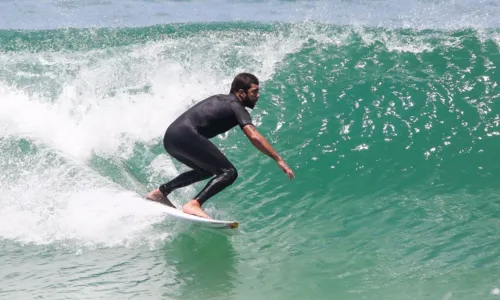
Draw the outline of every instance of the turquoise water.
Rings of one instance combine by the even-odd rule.
[[[500,32],[497,17],[500,8],[495,2],[412,2],[404,5],[390,2],[308,2],[297,1],[239,2],[209,1],[93,2],[55,1],[17,5],[0,2],[0,10],[7,12],[0,21],[0,219],[0,298],[14,299],[495,299],[494,288],[500,286],[498,179],[500,167],[497,161],[500,115]],[[227,93],[233,76],[242,71],[254,72],[261,80],[261,99],[251,114],[255,123],[295,172],[296,178],[290,182],[273,161],[256,150],[237,127],[214,140],[238,169],[239,180],[206,204],[207,212],[216,218],[240,220],[241,235],[224,237],[167,219],[160,204],[143,201],[140,196],[187,169],[164,152],[161,139],[167,126],[190,105],[214,93]],[[201,183],[173,192],[172,201],[181,206],[205,184]]]

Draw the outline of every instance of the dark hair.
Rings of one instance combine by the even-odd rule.
[[[248,73],[239,73],[234,79],[231,85],[231,88],[230,93],[233,94],[242,89],[247,92],[249,88],[250,90],[251,84],[259,85],[259,81],[257,77],[255,75]]]

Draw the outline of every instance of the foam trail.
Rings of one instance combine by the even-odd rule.
[[[152,243],[157,240],[163,240],[170,235],[168,231],[151,234],[152,225],[163,221],[160,204],[140,200],[139,196],[131,192],[124,191],[110,181],[103,178],[83,165],[75,165],[69,160],[47,148],[11,136],[2,140],[1,152],[9,155],[0,157],[0,165],[4,171],[0,175],[0,238],[15,240],[24,243],[49,244],[54,242],[75,244],[87,246],[105,246],[128,245],[141,242]]]

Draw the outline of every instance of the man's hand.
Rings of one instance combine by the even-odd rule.
[[[294,174],[292,170],[289,167],[283,160],[278,160],[280,161],[277,161],[279,167],[286,173],[290,180],[292,180],[294,178]]]

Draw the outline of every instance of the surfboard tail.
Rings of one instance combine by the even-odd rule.
[[[239,224],[238,222],[234,222],[227,225],[227,226],[232,229],[237,229],[239,225]]]

